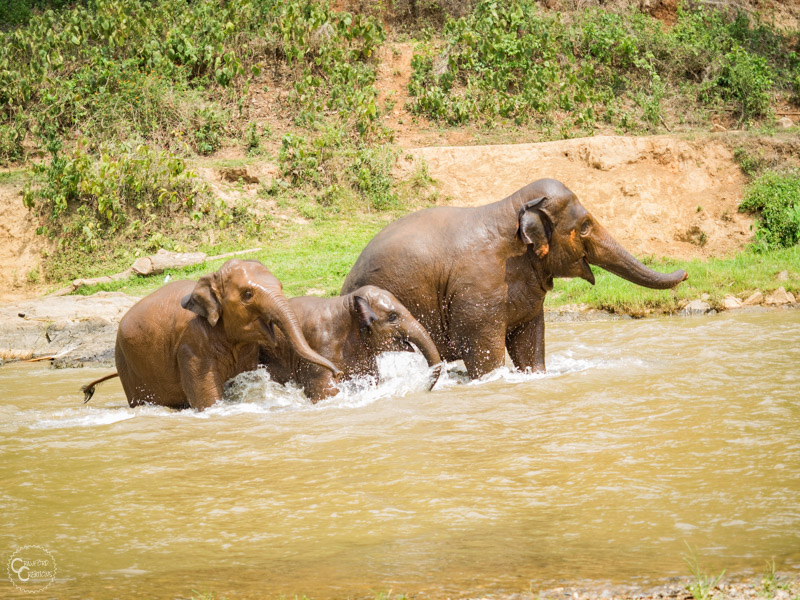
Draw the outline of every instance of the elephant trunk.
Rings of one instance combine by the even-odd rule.
[[[674,287],[686,279],[689,275],[683,270],[677,270],[669,274],[664,274],[653,270],[644,265],[626,250],[606,231],[599,224],[595,224],[593,233],[585,245],[588,262],[604,269],[638,285],[656,289],[666,289]]]
[[[433,366],[437,364],[441,363],[441,357],[436,347],[427,331],[417,321],[408,326],[408,339],[418,347],[427,361],[429,366]]]
[[[275,323],[281,330],[288,339],[291,346],[296,353],[302,358],[312,363],[327,369],[338,379],[342,376],[342,371],[330,361],[313,350],[308,343],[305,338],[296,316],[285,297],[284,298],[281,293],[280,298],[274,298],[277,310],[273,319]]]
[[[428,383],[428,390],[432,389],[439,379],[443,369],[443,365],[441,357],[429,334],[422,325],[415,321],[408,329],[408,339],[420,349],[427,361],[429,366],[433,368],[429,376]]]

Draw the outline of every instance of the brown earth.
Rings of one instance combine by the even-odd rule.
[[[484,204],[503,198],[531,181],[546,177],[560,180],[576,193],[583,203],[612,233],[624,246],[634,253],[681,258],[703,258],[729,255],[741,249],[751,238],[751,218],[737,212],[745,179],[727,147],[712,137],[688,141],[667,136],[641,137],[596,137],[534,144],[458,147],[433,147],[408,149],[398,168],[400,173],[412,170],[421,158],[450,204],[467,206]]]
[[[36,220],[22,203],[22,185],[14,183],[0,183],[0,301],[19,299],[36,295],[41,291],[39,268],[41,251],[46,247],[44,237],[36,235]]]

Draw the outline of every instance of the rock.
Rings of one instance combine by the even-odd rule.
[[[225,168],[220,170],[220,174],[223,179],[236,184],[240,179],[243,183],[250,184],[258,184],[260,181],[258,177],[249,174],[246,168],[242,167],[243,168]]]
[[[754,306],[762,304],[764,300],[763,294],[758,290],[757,290],[752,294],[745,300],[744,299],[743,305],[748,306]]]
[[[714,132],[724,132],[728,130],[725,127],[720,124],[716,123],[714,123],[709,131]]]
[[[702,315],[707,313],[711,311],[711,306],[706,302],[700,299],[696,299],[688,303],[683,309],[680,313],[685,316]]]
[[[710,295],[708,293],[705,293],[701,294],[701,300],[706,301],[706,302],[710,299]]]
[[[0,355],[7,359],[24,359],[40,357],[53,357],[62,364],[72,365],[78,363],[95,362],[112,363],[117,326],[123,315],[139,299],[119,292],[100,292],[90,296],[74,296],[48,297],[11,305],[0,306]]]
[[[780,119],[776,123],[778,127],[784,129],[788,129],[794,126],[794,124],[791,118],[787,116],[785,116]]]
[[[743,306],[743,302],[738,298],[734,296],[730,295],[726,295],[723,301],[723,305],[726,310],[729,310],[741,308]]]
[[[775,278],[779,281],[787,281],[788,279],[788,271],[784,270],[779,273]]]
[[[768,294],[764,302],[767,305],[781,305],[790,303],[794,303],[794,297],[783,288],[785,287],[779,287],[778,289],[773,291],[772,293]]]

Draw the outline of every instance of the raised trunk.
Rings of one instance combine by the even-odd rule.
[[[587,258],[589,262],[638,285],[656,289],[670,289],[685,280],[688,276],[684,270],[677,270],[669,274],[664,274],[653,270],[644,265],[628,252],[611,236],[599,224],[595,224],[591,237],[585,244]]]
[[[288,339],[294,351],[302,358],[312,363],[327,369],[338,379],[343,372],[330,361],[313,350],[306,341],[295,315],[285,298],[277,299],[274,298],[276,311],[273,317],[274,322],[282,331]]]

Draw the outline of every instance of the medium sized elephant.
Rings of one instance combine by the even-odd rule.
[[[86,402],[91,398],[97,384],[118,374],[130,406],[153,404],[176,408],[192,408],[202,411],[221,399],[224,383],[236,375],[257,368],[260,346],[272,347],[276,342],[275,325],[280,331],[282,343],[304,359],[326,370],[332,379],[341,376],[341,371],[330,361],[312,350],[304,337],[295,315],[282,291],[282,283],[259,261],[231,259],[218,270],[195,281],[179,281],[168,284],[139,301],[123,316],[118,329],[115,351],[116,373],[96,380],[83,387]]]
[[[313,349],[343,369],[345,379],[366,375],[378,376],[377,356],[383,352],[413,350],[412,344],[417,346],[431,366],[438,365],[431,375],[430,388],[435,384],[441,371],[441,359],[435,345],[427,332],[393,294],[374,286],[364,286],[347,295],[331,298],[304,297],[292,298],[289,302],[299,321],[303,334]],[[300,384],[313,403],[338,393],[332,373],[307,360],[289,341],[278,335],[277,351],[273,352],[261,352],[261,359],[273,379],[283,384],[291,380]]]

